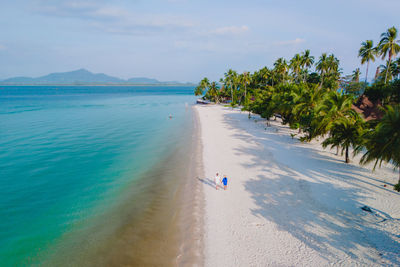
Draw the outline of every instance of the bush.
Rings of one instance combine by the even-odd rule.
[[[400,191],[400,182],[395,185],[394,186],[394,190],[398,191],[399,193]]]

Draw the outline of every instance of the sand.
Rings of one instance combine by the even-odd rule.
[[[270,128],[266,125],[266,121],[256,116],[248,120],[248,113],[217,105],[202,106],[195,107],[200,122],[204,175],[197,180],[203,185],[204,207],[204,266],[347,266],[400,265],[400,194],[392,189],[392,184],[397,183],[398,175],[389,165],[371,173],[371,166],[361,167],[356,158],[349,164],[345,164],[343,157],[334,155],[336,151],[324,150],[318,141],[310,143],[302,143],[296,138],[292,139],[289,133],[298,133],[272,120]],[[216,172],[229,177],[229,190],[216,189],[213,181]],[[361,209],[365,204],[372,209],[372,214]]]

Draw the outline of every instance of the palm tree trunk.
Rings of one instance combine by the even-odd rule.
[[[369,61],[368,59],[367,64],[366,74],[365,83],[367,84],[368,71],[369,67]]]
[[[321,73],[321,82],[320,87],[322,87],[323,83],[323,73]]]
[[[247,88],[245,83],[245,98],[244,101],[246,105],[246,103],[247,89]]]
[[[231,84],[231,103],[233,109],[233,89]]]
[[[391,61],[391,56],[389,53],[389,62],[386,70],[385,79],[385,83],[386,85],[388,73],[390,69]]]
[[[351,162],[349,160],[349,155],[348,146],[346,146],[345,155],[345,162],[347,163]]]

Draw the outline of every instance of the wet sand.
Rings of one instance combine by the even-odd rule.
[[[193,111],[190,116],[188,126],[180,141],[162,161],[127,188],[128,192],[118,205],[98,218],[94,218],[89,229],[83,229],[64,238],[65,247],[59,248],[45,265],[50,266],[185,266],[202,266],[202,232],[202,188],[196,180],[202,170],[201,165],[201,149],[199,141],[199,129],[198,119]],[[128,194],[130,189],[133,194]]]

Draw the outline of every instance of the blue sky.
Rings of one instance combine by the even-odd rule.
[[[361,65],[357,54],[361,42],[371,38],[377,43],[381,33],[393,25],[400,30],[400,0],[338,0],[334,1],[324,0],[249,0],[245,1],[137,0],[96,1],[88,0],[75,1],[53,0],[9,1],[3,0],[0,6],[0,79],[16,76],[39,76],[54,72],[61,72],[84,68],[96,73],[101,72],[122,78],[139,77],[196,82],[206,76],[213,80],[219,79],[227,69],[232,68],[238,71],[253,71],[265,66],[271,66],[278,57],[290,58],[296,53],[309,49],[316,58],[323,52],[334,53],[340,60],[343,73],[347,74]],[[374,75],[376,66],[383,63],[379,60],[370,69],[370,78]],[[360,68],[364,76],[365,65]]]

